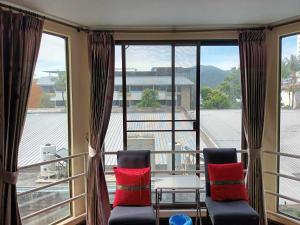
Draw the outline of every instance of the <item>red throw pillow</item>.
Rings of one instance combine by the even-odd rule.
[[[248,201],[248,194],[244,182],[243,163],[228,163],[226,164],[208,164],[208,171],[210,183],[211,198],[216,201],[237,200],[244,200]]]
[[[115,167],[114,169],[116,180],[116,191],[114,200],[113,207],[120,206],[129,206],[127,205],[136,206],[147,206],[151,204],[151,190],[150,184],[151,174],[150,167],[145,168],[135,169],[123,168]]]

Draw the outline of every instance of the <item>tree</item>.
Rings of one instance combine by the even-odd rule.
[[[201,93],[201,94],[203,101],[203,108],[208,109],[223,109],[230,108],[231,104],[231,103],[227,95],[223,93],[217,89],[213,89],[208,87],[202,88]]]
[[[65,96],[66,86],[66,72],[64,71],[58,71],[58,76],[55,80],[55,89],[56,91],[60,91],[62,96],[62,100],[64,104],[64,106],[66,105],[65,102],[65,98],[64,94]]]
[[[139,107],[159,107],[160,105],[159,101],[158,100],[158,91],[153,89],[147,88],[143,90],[141,101],[136,105]]]
[[[41,97],[40,106],[42,108],[54,108],[55,106],[53,101],[51,101],[51,99],[49,98],[51,98],[50,94],[44,92]]]
[[[289,83],[286,88],[286,89],[289,93],[289,97],[291,92],[292,97],[291,95],[292,102],[291,103],[291,108],[294,108],[295,102],[294,103],[295,98],[295,94],[298,89],[297,86],[297,73],[300,69],[300,59],[299,55],[298,57],[294,55],[290,55],[290,58],[286,58],[282,61],[281,66],[281,74],[282,78],[287,80],[290,82]]]
[[[238,101],[241,97],[241,89],[240,72],[239,68],[232,68],[229,73],[225,78],[223,82],[220,83],[217,87],[218,90],[228,96],[229,99],[233,108],[239,108],[240,106],[240,101]]]

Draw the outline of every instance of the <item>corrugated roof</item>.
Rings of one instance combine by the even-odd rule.
[[[129,76],[127,77],[126,78],[126,84],[129,86],[153,86],[151,85],[158,86],[171,86],[172,82],[171,80],[171,76]],[[190,80],[185,77],[181,76],[177,76],[175,79],[175,85],[181,86],[188,85],[194,85],[194,83]],[[122,86],[122,77],[118,76],[116,76],[115,79],[115,85],[118,86]]]
[[[68,149],[68,121],[66,113],[27,113],[26,121],[19,149],[19,157],[18,166],[23,166],[32,164],[37,163],[41,161],[40,152],[40,145],[51,144],[56,145],[57,150],[64,148]]]

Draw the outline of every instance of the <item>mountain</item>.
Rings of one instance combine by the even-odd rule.
[[[229,73],[229,71],[222,70],[214,66],[210,66],[202,65],[200,67],[201,78],[200,79],[200,86],[202,87],[206,86],[211,87],[215,87],[224,80],[224,79]],[[196,76],[195,78],[196,68],[194,67],[192,68],[183,68],[185,69],[180,68],[176,68],[176,74],[180,76],[184,76],[191,80],[191,81],[196,82]]]
[[[211,87],[215,87],[224,80],[224,79],[229,73],[229,71],[222,70],[216,67],[212,66],[207,66],[201,65],[200,70],[201,70],[200,74],[201,72],[200,86],[202,87],[206,86]]]

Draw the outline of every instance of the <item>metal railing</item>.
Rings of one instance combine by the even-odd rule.
[[[284,178],[298,182],[300,182],[300,177],[298,177],[282,173],[278,172],[279,171],[263,170],[264,174],[268,174],[269,175],[274,176],[277,178],[277,182],[279,182],[279,178],[281,177]],[[299,204],[300,204],[300,199],[292,197],[279,193],[279,189],[278,187],[276,192],[268,190],[265,190],[265,193],[269,195],[277,197],[278,200],[280,198]],[[288,157],[294,159],[300,159],[300,155],[293,154],[287,153],[277,152],[271,151],[267,150],[269,151],[263,151],[264,155],[265,154],[273,155],[279,158],[280,157]],[[279,204],[277,199],[277,211],[278,209],[279,211]],[[286,213],[283,214],[287,215]],[[272,212],[273,214],[275,213],[273,212]],[[275,215],[277,213],[276,211]]]
[[[53,163],[55,163],[63,161],[71,160],[79,158],[83,158],[83,173],[82,173],[65,178],[59,180],[51,183],[30,189],[31,190],[24,191],[17,193],[18,198],[19,197],[32,193],[51,187],[60,184],[67,182],[72,181],[79,178],[84,178],[85,185],[84,189],[85,187],[84,193],[74,196],[68,199],[64,200],[60,202],[27,215],[21,217],[21,220],[25,220],[43,213],[74,201],[81,198],[85,198],[86,194],[86,177],[87,169],[86,165],[87,159],[87,153],[79,153],[81,154],[76,154],[71,156],[45,161],[38,163],[33,164],[24,166],[18,168],[20,172],[25,170],[28,169]]]

